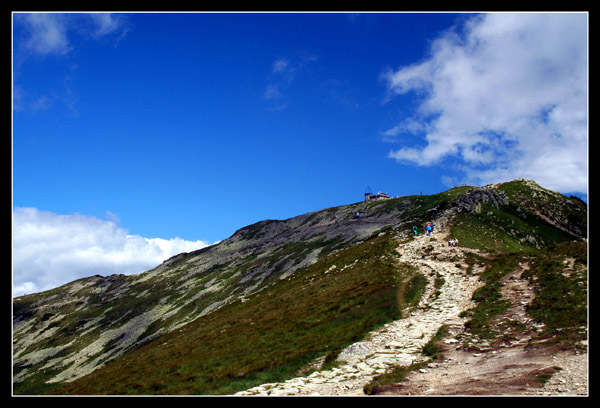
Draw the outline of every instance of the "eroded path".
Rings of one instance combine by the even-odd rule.
[[[472,293],[480,285],[476,274],[466,274],[466,267],[457,261],[466,249],[456,247],[448,247],[444,239],[446,223],[442,220],[436,226],[436,233],[430,236],[424,235],[419,236],[398,248],[400,262],[412,264],[428,279],[427,289],[418,306],[405,318],[392,322],[369,334],[365,340],[353,344],[344,350],[338,357],[340,366],[331,370],[315,372],[305,377],[299,377],[280,383],[264,384],[236,394],[238,395],[364,395],[363,387],[377,375],[387,371],[392,366],[407,366],[425,359],[420,350],[427,343],[442,325],[463,325],[459,313],[473,306],[471,302]],[[442,288],[434,288],[435,278],[444,282]]]
[[[443,360],[429,364],[427,368],[411,372],[401,384],[392,384],[381,388],[377,393],[381,395],[577,395],[587,395],[588,365],[587,352],[583,352],[579,349],[570,350],[548,347],[526,347],[533,338],[544,328],[544,324],[533,321],[526,311],[535,296],[533,289],[520,274],[529,266],[523,263],[519,267],[502,278],[502,295],[504,299],[510,300],[511,304],[507,311],[494,319],[493,323],[498,330],[504,334],[503,340],[493,345],[480,339],[466,349],[462,343],[466,334],[462,325],[448,326],[448,331],[440,346],[444,356]],[[544,385],[538,381],[545,376],[552,376]],[[520,329],[514,330],[517,322]]]

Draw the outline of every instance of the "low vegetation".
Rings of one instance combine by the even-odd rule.
[[[464,325],[472,335],[495,342],[502,341],[504,334],[501,326],[497,325],[494,318],[505,312],[510,305],[510,301],[502,297],[500,280],[507,274],[517,269],[521,263],[530,266],[522,273],[521,278],[526,278],[535,291],[536,295],[532,303],[527,309],[527,313],[538,323],[543,323],[545,328],[529,346],[556,345],[563,347],[575,347],[587,336],[587,244],[583,241],[571,241],[553,245],[542,251],[519,253],[501,254],[487,259],[479,258],[479,262],[486,265],[486,270],[479,275],[486,284],[474,292],[473,297],[478,306],[464,312],[463,316],[469,319]],[[529,330],[529,327],[517,326],[512,330]]]
[[[79,380],[55,390],[53,394],[229,394],[263,383],[281,381],[296,375],[299,370],[317,357],[329,355],[329,361],[344,348],[377,327],[401,316],[401,303],[414,303],[415,291],[410,287],[416,280],[414,270],[396,263],[392,253],[396,244],[389,233],[339,251],[279,282],[244,302],[234,302],[163,337]],[[411,295],[407,298],[399,298],[400,293]]]
[[[585,339],[587,335],[587,301],[588,297],[587,286],[588,279],[587,272],[587,244],[582,241],[572,241],[551,246],[544,255],[539,255],[530,260],[530,269],[523,273],[523,277],[527,278],[536,291],[536,296],[533,302],[527,310],[528,314],[536,320],[545,324],[545,328],[534,345],[545,344],[543,345],[555,344],[565,347],[577,346],[580,341]]]
[[[451,235],[459,239],[460,245],[483,251],[487,256],[468,255],[467,262],[486,266],[485,271],[479,277],[486,283],[472,295],[478,306],[465,312],[470,318],[466,325],[471,333],[486,339],[501,338],[501,334],[492,322],[494,317],[503,313],[511,303],[501,296],[501,280],[506,274],[515,270],[522,264],[528,265],[522,277],[527,278],[536,291],[535,299],[527,311],[530,316],[547,327],[539,338],[552,338],[552,343],[575,344],[585,337],[587,322],[587,241],[578,239],[570,231],[585,231],[587,212],[585,204],[573,197],[569,198],[538,188],[531,188],[528,183],[516,181],[502,184],[497,188],[509,196],[509,203],[498,208],[483,203],[477,211],[463,212],[458,215],[451,229]],[[559,227],[548,222],[548,213],[555,220],[565,220]],[[541,216],[540,208],[545,209],[546,219]]]

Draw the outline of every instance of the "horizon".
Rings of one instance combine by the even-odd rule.
[[[521,178],[532,179],[543,187],[587,200],[588,181],[588,14],[578,13],[155,13],[13,13],[12,199],[13,209],[13,296],[46,290],[85,276],[140,273],[175,255],[211,245],[232,235],[237,229],[267,219],[285,219],[326,208],[363,201],[366,187],[395,196],[437,193],[462,184],[479,186]]]

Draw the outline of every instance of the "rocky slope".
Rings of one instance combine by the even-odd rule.
[[[410,317],[387,326],[379,336],[374,334],[371,343],[358,343],[339,355],[339,359],[348,358],[346,367],[365,367],[366,376],[374,376],[388,364],[386,358],[395,353],[407,361],[417,361],[416,351],[440,324],[455,317],[469,302],[475,283],[473,276],[467,276],[454,259],[450,262],[450,251],[441,240],[451,235],[459,237],[462,244],[466,229],[460,226],[485,223],[493,227],[485,245],[474,243],[471,247],[492,250],[502,247],[533,248],[585,236],[587,212],[585,204],[544,189],[527,179],[479,188],[461,187],[431,196],[415,196],[335,207],[284,220],[266,220],[241,229],[231,237],[211,247],[173,257],[150,271],[135,276],[115,275],[107,277],[97,276],[79,280],[50,291],[13,299],[13,384],[15,393],[36,394],[78,379],[154,341],[222,308],[232,302],[248,299],[279,282],[343,249],[351,247],[385,231],[392,231],[405,243],[412,227],[436,218],[436,238],[422,236],[399,249],[399,262],[415,265],[432,281],[434,272],[446,282],[440,295],[430,291],[422,300],[429,314],[414,319],[421,340],[409,345],[404,344],[408,332],[415,338],[415,330],[393,329],[411,323]],[[421,256],[433,252],[441,256],[427,259]],[[459,257],[467,250],[463,249],[452,254]],[[344,391],[357,391],[358,383]],[[352,370],[347,378],[361,376]],[[313,392],[339,392],[321,389]],[[387,345],[377,344],[384,338]]]

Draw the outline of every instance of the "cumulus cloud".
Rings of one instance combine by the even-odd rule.
[[[442,34],[432,43],[431,52],[424,61],[383,73],[391,97],[410,94],[418,99],[418,106],[415,115],[383,133],[386,138],[394,137],[401,143],[403,134],[419,134],[424,143],[410,144],[390,152],[389,157],[403,163],[425,166],[451,164],[464,175],[463,182],[484,184],[522,177],[534,179],[546,187],[566,192],[587,192],[587,80],[588,70],[587,15],[583,13],[492,13],[477,16]],[[450,175],[445,180],[455,179],[455,175]]]
[[[145,238],[138,235],[131,235],[125,230],[117,225],[113,214],[109,214],[111,221],[83,215],[61,215],[32,208],[14,208],[13,213],[13,297],[50,289],[83,277],[93,276],[97,274],[105,276],[112,274],[133,274],[143,272],[156,266],[166,259],[183,252],[188,252],[208,246],[208,243],[201,241],[189,241],[178,238],[167,239],[155,238]]]

